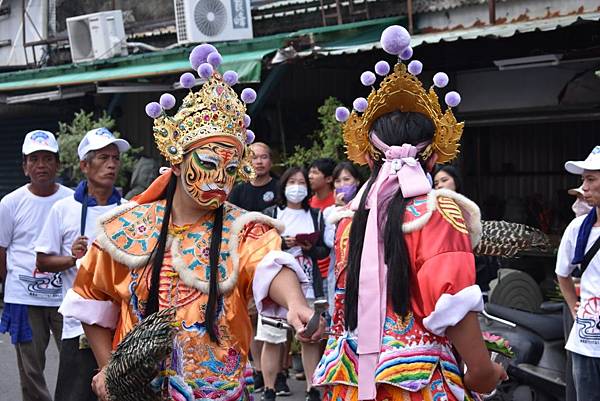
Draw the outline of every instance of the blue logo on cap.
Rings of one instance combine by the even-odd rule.
[[[596,146],[592,151],[592,154],[600,154],[600,146]]]
[[[49,146],[50,136],[49,138],[48,134],[42,131],[36,131],[30,136],[31,140],[40,144],[47,145]]]
[[[101,127],[103,128],[100,128],[95,131],[95,135],[102,136],[109,138],[114,138],[114,136],[112,132],[110,132],[107,128]]]

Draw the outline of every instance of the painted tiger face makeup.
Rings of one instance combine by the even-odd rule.
[[[205,209],[216,209],[224,203],[233,187],[242,155],[237,147],[227,142],[209,142],[189,152],[184,161],[182,167],[182,181],[186,193]]]

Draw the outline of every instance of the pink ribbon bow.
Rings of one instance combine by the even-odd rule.
[[[384,262],[383,238],[379,230],[379,209],[383,200],[389,200],[397,190],[401,189],[404,199],[429,193],[431,185],[416,156],[429,142],[421,143],[416,146],[405,144],[401,146],[389,146],[382,142],[376,135],[372,133],[371,140],[375,147],[385,154],[384,162],[367,197],[365,207],[370,210],[367,221],[360,269],[358,303],[358,382],[359,400],[370,400],[376,398],[375,373],[378,361],[387,306],[387,268]],[[365,186],[352,202],[351,209],[357,210]],[[377,241],[377,246],[374,246],[373,241]]]

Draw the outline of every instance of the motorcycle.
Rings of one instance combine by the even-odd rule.
[[[515,354],[514,358],[508,363],[507,372],[509,380],[500,384],[494,393],[487,397],[487,401],[565,401],[565,390],[566,386],[565,377],[566,357],[564,347],[564,341],[562,315],[563,304],[555,302],[546,302],[541,305],[541,313],[528,312],[488,302],[480,316],[480,325],[482,330],[504,338],[509,342]]]

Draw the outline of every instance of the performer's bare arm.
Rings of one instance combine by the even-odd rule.
[[[465,386],[469,389],[481,393],[489,393],[495,388],[499,381],[506,380],[507,376],[501,365],[491,362],[488,351],[484,343],[476,313],[470,311],[457,325],[447,328],[446,334],[464,361],[468,369],[464,377]]]
[[[275,302],[289,310],[287,318],[289,324],[291,324],[299,335],[298,340],[315,341],[320,339],[325,329],[325,324],[322,318],[319,329],[309,338],[301,337],[305,326],[314,314],[314,310],[309,307],[303,294],[296,274],[293,270],[283,267],[273,280],[269,288],[269,297]]]
[[[83,328],[99,367],[100,368],[104,367],[108,362],[110,358],[112,345],[112,333],[110,329],[95,325],[89,325],[82,323]]]
[[[557,275],[559,286],[562,294],[565,300],[568,305],[572,315],[575,319],[578,306],[578,298],[576,292],[575,286],[571,277],[562,277]]]
[[[63,271],[75,266],[76,259],[71,256],[67,256],[51,255],[43,253],[38,252],[36,258],[36,266],[39,271],[44,272],[50,272],[55,273]]]

